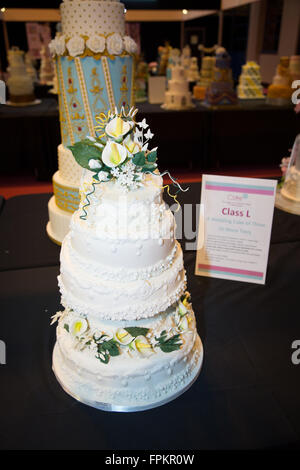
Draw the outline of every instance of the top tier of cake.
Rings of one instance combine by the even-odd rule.
[[[118,0],[113,1],[101,0],[64,0],[60,7],[61,14],[62,30],[63,34],[67,37],[77,36],[78,35],[91,36],[94,34],[99,34],[107,36],[113,33],[117,33],[124,37],[125,33],[124,5]]]
[[[18,49],[14,49],[9,50],[8,55],[9,67],[10,65],[10,71],[12,71],[12,69],[17,69],[20,71],[25,71],[26,68],[24,60],[24,52]]]

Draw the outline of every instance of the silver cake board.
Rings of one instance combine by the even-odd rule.
[[[119,412],[138,412],[153,409],[168,403],[168,402],[172,401],[181,395],[189,389],[194,383],[197,379],[201,371],[202,366],[203,362],[203,356],[204,354],[203,347],[200,337],[200,341],[201,351],[199,361],[197,365],[196,372],[189,381],[184,388],[162,400],[149,404],[138,406],[129,406],[93,401],[87,399],[79,396],[70,390],[68,388],[62,381],[59,377],[54,365],[54,359],[52,363],[52,368],[57,381],[65,392],[73,398],[80,402],[84,404],[95,408],[102,411]],[[56,344],[52,355],[54,356],[55,352]]]
[[[275,206],[277,208],[286,212],[297,215],[300,215],[300,202],[293,201],[286,198],[286,197],[282,196],[280,189],[277,189],[276,193]]]

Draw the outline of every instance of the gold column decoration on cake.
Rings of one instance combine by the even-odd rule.
[[[113,110],[115,109],[115,102],[112,84],[110,74],[107,58],[106,57],[102,57],[101,62],[102,62],[102,66],[105,79],[106,86],[110,107],[110,109]]]
[[[68,132],[66,119],[63,102],[62,94],[60,90],[62,89],[62,85],[61,85],[57,87],[58,103],[59,107],[60,125],[61,134],[62,140],[66,139],[67,137]],[[55,61],[54,64],[56,71],[57,80],[59,83],[60,79],[59,78],[58,61]]]
[[[131,80],[131,90],[130,103],[130,107],[134,106],[135,102],[136,88],[135,83],[136,83],[135,79],[136,69],[136,64],[137,62],[134,56],[133,59],[132,69]]]
[[[72,68],[68,66],[68,82],[69,86],[67,92],[70,96],[69,107],[71,111],[70,114],[72,121],[79,121],[73,124],[73,130],[76,134],[77,140],[81,140],[86,136],[87,132],[85,120],[85,115],[82,111],[82,105],[79,100],[77,96],[77,92],[78,92],[77,88],[74,88],[74,81],[72,73]]]
[[[121,80],[121,85],[120,90],[121,94],[118,106],[119,110],[123,106],[125,110],[125,106],[128,105],[127,92],[128,92],[127,79],[128,81],[127,74],[127,69],[126,65],[123,65],[122,69]]]
[[[94,99],[92,105],[93,110],[95,114],[96,115],[100,114],[104,112],[105,112],[108,107],[106,101],[104,100],[103,93],[104,88],[102,87],[101,86],[101,82],[97,71],[96,67],[92,69],[91,76],[91,86],[90,91],[93,95]],[[96,105],[99,103],[99,106]]]
[[[83,103],[88,125],[89,133],[90,136],[95,136],[95,132],[94,129],[92,116],[89,104],[85,81],[80,59],[79,58],[75,58],[74,60],[81,92]]]
[[[66,93],[65,86],[63,78],[63,74],[61,62],[61,58],[57,58],[58,70],[58,77],[61,87],[61,91],[64,108],[67,121],[68,125],[68,130],[71,144],[73,145],[75,142],[70,116],[68,108],[67,98]]]

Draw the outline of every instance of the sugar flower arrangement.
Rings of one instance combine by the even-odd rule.
[[[142,186],[145,174],[155,172],[157,168],[157,147],[150,150],[148,148],[149,141],[154,136],[144,118],[141,122],[136,122],[134,118],[138,109],[131,108],[127,114],[122,106],[120,114],[116,107],[114,112],[109,111],[107,115],[101,113],[96,119],[98,125],[95,127],[96,137],[87,136],[84,140],[80,141],[69,147],[72,152],[75,159],[80,166],[94,172],[93,178],[98,182],[106,182],[111,180],[115,180],[126,190],[134,190]]]
[[[62,34],[58,34],[49,44],[49,49],[52,56],[56,56],[69,55],[69,57],[78,57],[103,55],[107,55],[113,59],[118,55],[126,55],[128,54],[135,55],[138,49],[137,45],[133,39],[128,36],[123,37],[117,33],[113,33],[106,36],[95,34],[89,37],[81,35],[76,35],[70,38],[66,38],[66,36]]]

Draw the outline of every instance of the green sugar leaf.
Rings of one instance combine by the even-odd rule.
[[[82,167],[90,170],[89,164],[89,160],[93,159],[97,160],[101,160],[102,152],[101,148],[95,147],[89,140],[89,144],[85,139],[84,141],[78,142],[73,145],[68,147],[71,151],[77,163]]]
[[[148,162],[150,162],[154,163],[157,159],[157,151],[153,151],[149,153],[147,157]]]
[[[69,325],[68,324],[64,324],[64,328],[68,333],[69,331]]]
[[[148,328],[138,327],[126,327],[124,328],[131,336],[136,337],[141,335],[142,336],[146,336],[146,335],[149,331],[149,329]]]
[[[145,156],[144,152],[138,152],[133,156],[132,161],[136,166],[141,166],[145,165]]]
[[[142,168],[142,172],[153,172],[157,167],[156,163],[146,163]]]

